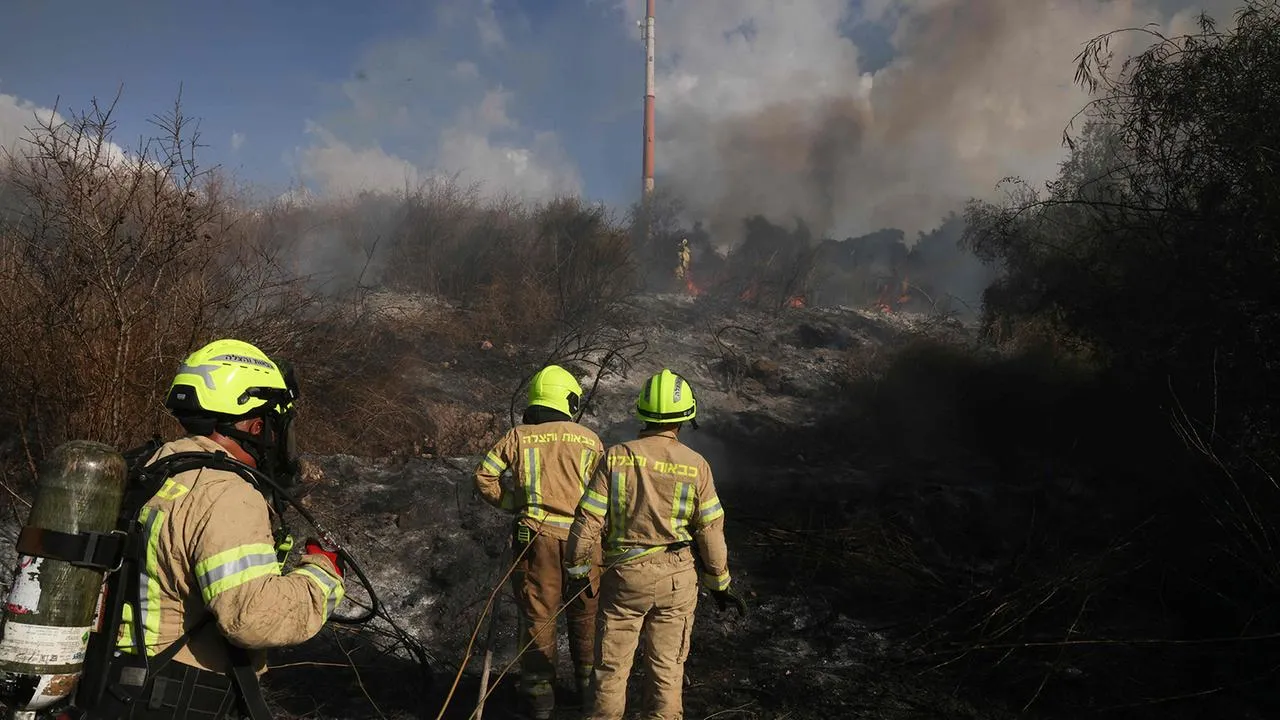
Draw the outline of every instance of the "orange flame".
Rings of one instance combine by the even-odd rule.
[[[795,295],[788,299],[787,306],[791,308],[804,308],[806,305],[805,299],[803,295]]]
[[[694,283],[692,277],[686,274],[685,282],[687,293],[695,297],[702,295],[704,291]]]

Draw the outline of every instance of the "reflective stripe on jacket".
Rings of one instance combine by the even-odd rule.
[[[716,493],[711,468],[700,454],[679,442],[673,430],[660,432],[643,430],[639,438],[608,448],[577,508],[568,544],[570,575],[580,574],[590,561],[591,555],[604,530],[604,564],[607,568],[696,540],[702,563],[702,584],[711,589],[727,589],[730,579],[723,528],[724,510]]]
[[[554,421],[529,425],[519,425],[507,432],[477,466],[474,476],[475,486],[487,503],[516,513],[530,526],[560,540],[567,539],[576,508],[603,450],[603,445],[595,432],[573,421]],[[505,471],[510,471],[514,487],[504,488],[499,480]]]
[[[315,635],[344,596],[344,584],[328,557],[304,554],[297,568],[284,575],[275,551],[267,501],[255,487],[232,472],[201,468],[184,472],[167,479],[157,494],[142,507],[140,518],[145,534],[145,560],[140,577],[140,623],[147,655],[160,653],[211,610],[215,616],[217,632],[236,645],[252,650],[300,644]],[[211,628],[204,628],[174,657],[178,662],[216,672],[227,672],[230,663],[224,642]],[[224,449],[209,438],[193,436],[165,444],[152,460],[180,452],[216,452]],[[126,605],[117,646],[133,653],[133,606]],[[257,671],[265,668],[265,652],[252,653]]]

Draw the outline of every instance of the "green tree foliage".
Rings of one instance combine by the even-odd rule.
[[[1135,31],[1152,41],[1147,49],[1118,67],[1109,65],[1109,34],[1093,40],[1079,58],[1077,80],[1093,93],[1078,133],[1067,138],[1071,156],[1043,192],[1012,180],[1005,204],[971,203],[963,242],[982,258],[1006,271],[984,296],[987,327],[1000,334],[1027,324],[1046,326],[1093,352],[1120,389],[1115,402],[1157,408],[1190,453],[1168,464],[1184,463],[1186,477],[1162,476],[1149,493],[1151,512],[1172,518],[1180,536],[1162,538],[1166,547],[1176,547],[1182,580],[1200,587],[1178,599],[1200,633],[1244,636],[1280,626],[1274,604],[1280,592],[1274,519],[1280,508],[1280,491],[1273,478],[1280,465],[1275,433],[1279,418],[1276,371],[1280,355],[1280,305],[1276,302],[1280,263],[1280,2],[1251,0],[1236,15],[1233,29],[1220,30],[1205,16],[1194,34],[1168,38],[1149,28]],[[1178,505],[1180,479],[1190,488],[1191,500]],[[1134,453],[1150,450],[1135,441]],[[1153,469],[1166,460],[1152,456]]]

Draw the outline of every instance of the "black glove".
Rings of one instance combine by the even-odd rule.
[[[569,577],[567,584],[564,602],[569,602],[580,597],[595,597],[595,591],[592,587],[590,572],[588,574],[578,578]]]
[[[731,606],[736,610],[738,617],[746,617],[748,610],[744,600],[730,589],[712,590],[710,592],[717,605],[718,612],[722,613]]]

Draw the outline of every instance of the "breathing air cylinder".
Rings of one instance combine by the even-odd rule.
[[[11,718],[31,718],[70,696],[74,691],[85,660],[85,652],[103,586],[104,570],[24,553],[24,540],[20,538],[18,558],[0,632],[0,704],[8,709]],[[66,538],[82,533],[109,534],[115,531],[127,473],[124,458],[111,446],[89,441],[71,441],[58,446],[40,467],[35,498],[22,537],[29,535]]]

